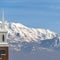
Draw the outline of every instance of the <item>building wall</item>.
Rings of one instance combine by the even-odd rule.
[[[8,60],[8,47],[0,47],[0,60]],[[1,53],[2,50],[4,50],[6,51]],[[2,54],[3,53],[5,54]]]

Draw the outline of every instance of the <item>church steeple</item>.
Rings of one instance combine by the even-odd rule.
[[[2,30],[5,30],[5,26],[4,19],[4,8],[2,11]]]
[[[6,32],[5,28],[4,15],[4,8],[2,11],[2,29],[0,31],[0,60],[8,60],[8,50],[9,46],[7,40],[7,30]]]
[[[0,31],[0,43],[3,43],[8,44],[7,39],[7,30],[5,28],[4,16],[4,9],[2,9],[2,29]]]

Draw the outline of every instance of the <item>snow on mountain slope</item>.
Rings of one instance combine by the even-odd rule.
[[[46,48],[59,46],[58,47],[60,46],[59,41],[59,39],[58,34],[57,34],[54,32],[47,29],[48,30],[37,28],[30,28],[23,25],[19,23],[12,23],[14,22],[10,23],[6,22],[6,24],[5,22],[6,28],[8,32],[8,39],[7,37],[10,47],[11,47],[18,51],[23,50],[23,51],[26,50],[30,51],[32,48],[32,50],[37,48],[36,47],[40,48],[42,47]],[[0,23],[0,28],[1,26],[1,21]]]
[[[32,41],[43,40],[47,39],[51,39],[55,37],[56,37],[56,33],[53,32],[47,29],[48,30],[42,29],[35,28],[37,29],[33,28],[29,28],[21,24],[17,23],[8,23],[6,28],[8,29],[8,32],[12,38],[15,37],[14,40],[17,38],[21,40],[22,41],[21,39],[23,39],[23,40],[28,42]]]

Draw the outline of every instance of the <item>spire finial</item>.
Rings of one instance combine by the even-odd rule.
[[[5,28],[4,19],[4,8],[2,11],[2,30],[6,29]]]

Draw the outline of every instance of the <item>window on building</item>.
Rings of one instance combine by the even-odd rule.
[[[2,35],[2,40],[4,43],[5,38],[4,40],[4,35]]]
[[[5,55],[5,50],[0,50],[0,56],[3,55]]]

